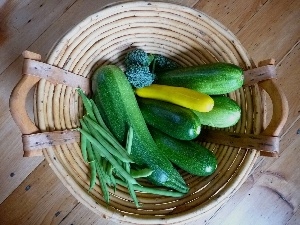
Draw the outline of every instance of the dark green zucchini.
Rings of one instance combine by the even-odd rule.
[[[201,128],[200,120],[196,114],[190,109],[186,108],[170,103],[162,101],[151,99],[142,98],[138,98],[138,103],[146,123],[175,138],[182,140],[191,140],[195,138],[199,135]]]
[[[191,141],[185,141],[179,140],[168,135],[154,128],[149,127],[152,136],[160,151],[173,163],[182,169],[192,174],[200,176],[207,176],[212,174],[216,170],[217,166],[217,160],[214,154],[208,149],[195,142]]]
[[[110,130],[122,144],[125,140],[130,125],[133,129],[133,137],[131,153],[131,158],[140,166],[150,168],[154,172],[147,178],[155,184],[168,187],[184,193],[188,192],[188,188],[183,179],[167,158],[162,154],[161,154],[150,133],[145,122],[135,97],[134,92],[124,73],[117,66],[111,65],[99,67],[94,73],[92,82],[94,93],[94,100],[102,115],[103,115],[103,119]]]
[[[156,83],[165,85],[178,86],[189,88],[210,95],[217,95],[229,93],[236,90],[242,86],[244,81],[243,70],[239,67],[233,64],[218,62],[220,63],[215,63],[195,66],[185,67],[175,69],[166,71],[158,72],[157,75],[157,79]]]

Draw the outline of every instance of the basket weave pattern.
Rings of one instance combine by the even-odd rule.
[[[143,49],[147,52],[162,54],[171,58],[184,66],[211,63],[218,61],[233,63],[240,66],[245,70],[255,67],[251,59],[234,35],[215,20],[204,14],[186,7],[171,4],[154,2],[132,2],[109,7],[87,18],[67,33],[52,50],[47,60],[47,63],[89,78],[96,67],[107,64],[115,64],[123,68],[123,60],[125,55],[130,48],[135,47]],[[99,186],[89,192],[89,166],[83,162],[79,143],[51,147],[43,150],[45,156],[52,168],[65,185],[76,198],[95,212],[122,223],[158,224],[187,222],[197,218],[210,209],[219,206],[237,190],[247,177],[259,154],[256,150],[236,148],[209,143],[202,143],[214,152],[218,160],[218,168],[213,175],[203,178],[191,175],[180,171],[191,190],[184,198],[178,199],[141,193],[137,194],[142,206],[140,209],[136,209],[126,189],[118,187],[115,193],[111,190],[111,201],[109,206],[104,202]],[[83,113],[82,104],[75,89],[61,84],[55,85],[45,80],[40,80],[35,93],[35,122],[41,131],[47,131],[71,129],[79,126],[79,120]],[[259,134],[262,130],[264,116],[262,92],[256,84],[238,90],[228,95],[242,107],[242,117],[237,125],[227,130],[239,133]]]

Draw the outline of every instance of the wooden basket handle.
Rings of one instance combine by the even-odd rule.
[[[268,79],[258,82],[259,87],[260,87],[266,91],[271,99],[273,107],[273,112],[271,120],[267,127],[266,127],[262,133],[263,135],[276,136],[280,136],[282,132],[282,130],[287,120],[289,108],[288,107],[288,102],[286,97],[284,93],[280,87],[275,83],[273,79]],[[275,59],[267,59],[269,60],[260,61],[258,64],[259,67],[267,66],[272,65],[273,67],[275,63]],[[276,75],[276,71],[274,71],[275,76]]]
[[[79,141],[78,131],[73,130],[60,131],[52,132],[46,132],[40,133],[39,129],[31,120],[26,111],[25,105],[27,96],[30,90],[43,78],[54,84],[63,84],[75,88],[79,87],[88,94],[90,90],[90,80],[87,78],[48,64],[41,62],[41,55],[28,51],[24,51],[23,54],[24,59],[23,70],[23,76],[14,89],[10,97],[10,108],[12,116],[14,120],[20,129],[22,136],[24,156],[28,157],[33,156],[42,156],[43,154],[41,149],[46,147],[68,143],[77,142]]]
[[[41,79],[38,77],[24,74],[21,79],[15,87],[12,92],[10,98],[9,103],[11,114],[15,122],[23,135],[32,134],[39,132],[38,128],[31,120],[26,110],[26,99],[29,92],[39,81]],[[41,55],[37,54],[27,51],[23,52],[23,57],[27,59],[33,59],[39,61],[41,60]],[[29,156],[42,156],[42,151],[31,151]],[[24,150],[24,156],[27,157],[27,152]]]
[[[262,134],[265,135],[276,136],[280,136],[282,132],[283,127],[285,124],[287,120],[288,114],[288,102],[285,95],[284,94],[280,87],[272,80],[266,80],[259,83],[258,82],[259,87],[260,87],[266,91],[271,99],[273,107],[273,114],[270,122],[267,127],[263,130]]]
[[[14,120],[18,126],[22,134],[30,134],[38,132],[39,130],[31,120],[26,110],[26,99],[29,92],[38,82],[40,79],[40,77],[23,74],[23,75],[21,79],[15,87],[12,92],[10,98],[9,104],[11,113]],[[37,54],[27,51],[23,52],[23,58],[28,58],[41,61],[41,56]]]

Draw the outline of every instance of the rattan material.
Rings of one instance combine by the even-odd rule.
[[[122,66],[124,56],[130,47],[139,47],[149,52],[162,54],[172,58],[183,65],[193,65],[220,61],[234,63],[246,70],[255,66],[251,59],[234,35],[215,20],[201,12],[182,6],[158,2],[144,2],[131,2],[112,6],[104,9],[100,12],[90,16],[72,29],[58,42],[49,55],[47,63],[54,65],[85,77],[90,77],[94,69],[101,65],[112,63]],[[145,224],[163,224],[184,223],[198,218],[208,211],[223,204],[244,182],[259,154],[257,150],[249,150],[218,145],[211,143],[202,143],[216,154],[218,161],[217,171],[211,176],[204,178],[193,176],[183,172],[182,173],[191,190],[184,198],[178,199],[139,193],[138,195],[142,208],[136,209],[127,192],[124,188],[119,187],[115,193],[111,190],[111,201],[109,207],[104,201],[98,186],[89,193],[89,169],[82,159],[79,143],[75,143],[48,148],[42,151],[54,171],[63,183],[76,198],[96,213],[124,224],[128,223]],[[42,79],[39,83],[36,93],[35,117],[36,123],[41,131],[61,130],[74,128],[79,125],[78,118],[82,117],[82,105],[75,89],[60,84],[56,86]],[[242,118],[236,126],[228,130],[240,133],[246,133],[259,134],[262,129],[264,115],[262,109],[263,101],[260,88],[256,85],[242,88],[229,95],[236,100],[242,108]]]

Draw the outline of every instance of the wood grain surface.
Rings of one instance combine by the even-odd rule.
[[[284,128],[280,145],[280,158],[259,158],[250,176],[237,192],[231,198],[227,203],[207,216],[188,224],[245,225],[251,224],[262,225],[293,225],[300,224],[300,169],[299,165],[300,157],[300,59],[300,0],[227,0],[198,0],[178,1],[164,1],[173,2],[194,8],[208,14],[219,21],[235,34],[256,63],[264,59],[275,58],[277,70],[277,82],[283,90],[287,98],[290,109],[288,120]],[[91,0],[35,0],[2,0],[0,4],[0,147],[1,154],[0,161],[0,225],[25,224],[59,224],[63,225],[96,224],[112,225],[117,223],[99,217],[80,203],[72,196],[55,175],[43,157],[23,158],[21,135],[11,116],[9,108],[9,97],[12,90],[21,77],[23,59],[21,55],[24,50],[29,50],[40,53],[44,59],[57,40],[80,21],[109,4],[117,2],[106,0],[97,1]],[[27,109],[32,119],[33,98],[28,98]]]

